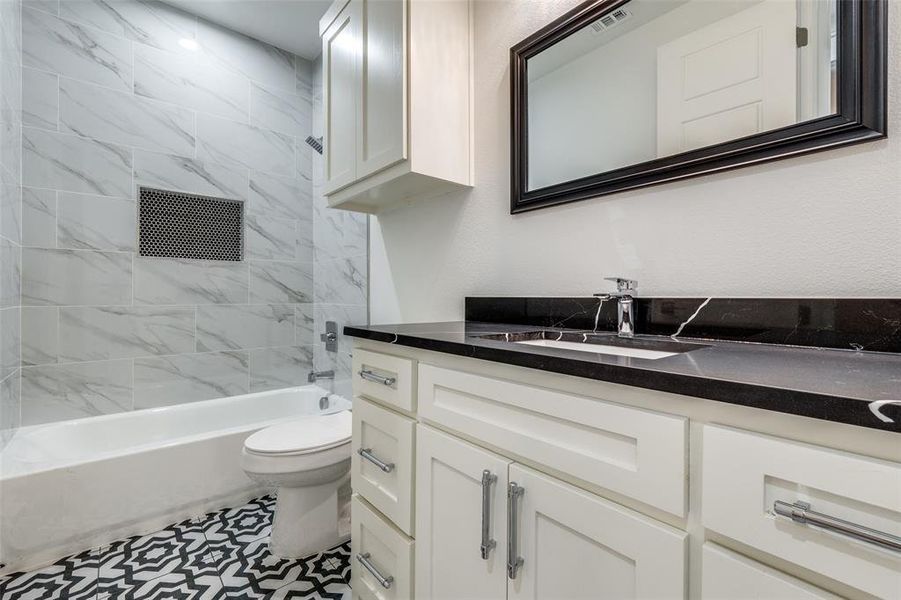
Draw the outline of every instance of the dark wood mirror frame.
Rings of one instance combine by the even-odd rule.
[[[511,213],[518,213],[744,166],[886,137],[887,0],[839,0],[837,7],[838,65],[838,111],[832,115],[698,149],[637,164],[533,190],[528,190],[527,60],[629,0],[590,0],[570,11],[511,48]]]

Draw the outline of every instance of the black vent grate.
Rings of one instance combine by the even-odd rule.
[[[243,260],[244,206],[243,201],[205,196],[141,187],[139,191],[139,252],[140,256],[229,261],[239,261]]]

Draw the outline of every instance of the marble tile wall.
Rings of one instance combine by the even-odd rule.
[[[21,181],[22,147],[21,143],[22,85],[22,10],[20,0],[0,0],[0,449],[4,446],[21,423],[20,391],[21,387],[21,271],[22,241],[21,218],[22,214]]]
[[[22,48],[21,239],[6,242],[10,248],[21,241],[21,309],[10,304],[10,314],[21,314],[21,424],[27,425],[207,399],[306,383],[310,369],[340,362],[344,381],[349,379],[349,361],[321,353],[318,335],[328,317],[358,322],[366,319],[366,220],[328,209],[314,187],[313,153],[303,140],[313,131],[313,67],[309,61],[159,3],[134,0],[66,0],[62,2],[26,2],[21,12]],[[135,254],[135,192],[141,184],[245,201],[245,261],[237,263],[142,258]],[[181,46],[183,39],[197,40],[196,51]]]

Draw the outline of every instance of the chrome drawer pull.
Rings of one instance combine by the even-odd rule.
[[[828,515],[810,510],[810,504],[799,500],[792,504],[776,500],[774,504],[774,512],[778,515],[790,518],[800,524],[811,525],[831,531],[862,541],[895,551],[901,551],[901,537],[873,529]]]
[[[386,463],[376,457],[372,452],[372,448],[359,448],[358,454],[375,465],[382,471],[386,473],[393,471],[395,467],[395,463]]]
[[[392,377],[383,377],[376,374],[371,371],[363,369],[364,370],[359,371],[359,375],[362,379],[373,382],[382,384],[386,386],[392,386],[396,382],[396,378]]]
[[[372,555],[368,552],[364,553],[357,553],[356,556],[357,561],[373,576],[384,589],[390,589],[394,581],[393,576],[384,577],[378,570],[369,560]]]
[[[518,540],[517,521],[516,517],[517,513],[517,501],[524,493],[524,488],[513,482],[508,483],[507,497],[508,541],[507,575],[510,580],[515,580],[519,569],[524,564],[524,559],[518,555]]]
[[[485,560],[489,560],[490,551],[496,547],[496,541],[490,538],[490,513],[491,485],[497,481],[497,476],[492,474],[487,470],[483,470],[481,481],[482,500],[481,507],[481,541],[480,550],[481,558]]]

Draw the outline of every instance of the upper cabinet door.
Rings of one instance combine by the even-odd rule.
[[[406,79],[405,59],[407,2],[403,0],[362,0],[362,28],[360,76],[360,105],[357,115],[360,120],[357,130],[357,179],[361,179],[407,158]]]
[[[685,596],[686,542],[687,534],[651,520],[596,496],[517,464],[509,468],[509,479],[522,489],[522,494],[512,506],[514,527],[510,539],[516,556],[523,560],[515,578],[510,581],[508,598],[530,600],[564,598],[616,599],[681,598]]]
[[[360,67],[361,41],[362,0],[351,0],[323,34],[323,61],[324,153],[324,185],[326,194],[351,183],[356,179],[356,157],[357,135],[358,72]]]
[[[505,600],[507,591],[505,571],[506,533],[505,506],[508,460],[420,424],[417,428],[417,466],[416,529],[417,535],[415,565],[416,597],[421,600],[458,599]],[[487,558],[482,558],[483,522],[486,528],[485,541],[495,540],[495,545],[487,550]],[[485,470],[490,478],[483,483]]]

